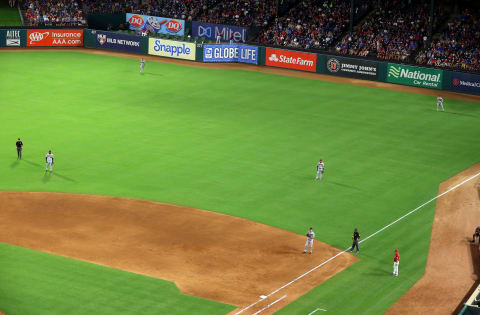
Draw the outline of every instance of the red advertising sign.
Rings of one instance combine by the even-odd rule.
[[[27,46],[31,47],[48,46],[83,46],[83,30],[50,30],[47,29],[43,30],[27,30]]]
[[[293,69],[301,70],[306,71],[316,72],[317,56],[316,54],[307,53],[280,49],[266,48],[266,56],[265,65]]]

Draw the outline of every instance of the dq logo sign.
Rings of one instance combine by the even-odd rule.
[[[128,21],[132,26],[137,27],[137,28],[142,26],[144,24],[144,20],[142,16],[138,15],[132,15]]]
[[[166,23],[165,27],[167,30],[168,31],[172,33],[177,33],[182,30],[182,24],[180,21],[174,20],[170,20]]]
[[[29,36],[29,43],[32,44],[36,42],[40,42],[41,41],[45,38],[49,36],[49,32],[42,32],[44,33],[38,32],[31,32]]]

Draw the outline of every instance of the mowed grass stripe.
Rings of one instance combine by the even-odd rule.
[[[477,162],[480,108],[479,104],[445,99],[446,113],[435,113],[435,98],[392,91],[237,70],[210,70],[148,61],[145,76],[138,75],[138,60],[63,51],[63,52],[2,53],[0,79],[1,105],[0,147],[11,148],[10,154],[0,155],[0,190],[58,191],[132,197],[190,206],[246,218],[303,234],[309,226],[314,226],[319,239],[339,248],[348,246],[353,228],[358,227],[364,236],[372,233],[435,195],[440,182]],[[385,233],[366,245],[354,281],[365,284],[376,278],[368,276],[371,266],[385,266],[376,259],[389,260],[394,246],[413,258],[410,266],[424,266],[433,214],[427,215],[411,216],[399,233]],[[384,280],[363,288],[364,301],[355,311],[374,314],[375,310],[387,308],[421,274],[411,271],[413,279],[398,277],[397,283],[401,290],[378,303],[378,295],[389,290],[390,284]],[[49,148],[56,154],[56,175],[45,180],[43,176],[43,158]],[[16,164],[13,144],[17,136],[23,137],[25,161]],[[325,182],[314,182],[315,163],[320,157],[326,161]],[[338,299],[330,298],[331,308],[344,313],[354,310],[344,302],[340,291]],[[336,288],[345,289],[341,280],[330,279],[328,294],[334,294]],[[414,234],[423,242],[412,244]]]

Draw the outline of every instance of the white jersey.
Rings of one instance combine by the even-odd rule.
[[[143,68],[144,68],[145,64],[145,62],[143,59],[140,63],[140,67]]]
[[[439,104],[443,104],[443,98],[441,97],[437,97],[437,103]]]
[[[54,158],[54,154],[48,153],[47,152],[46,157],[47,163],[52,163]]]
[[[317,165],[317,171],[323,172],[324,170],[324,163],[322,162],[318,162]]]
[[[315,234],[312,230],[311,233],[309,230],[307,233],[308,240],[312,240],[315,238]]]

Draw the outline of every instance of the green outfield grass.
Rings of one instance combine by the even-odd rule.
[[[0,107],[1,111],[0,144],[3,153],[0,157],[0,190],[69,192],[130,197],[184,205],[229,214],[304,234],[309,226],[313,226],[319,239],[342,249],[349,245],[353,228],[357,227],[364,238],[437,194],[439,183],[479,161],[480,104],[445,99],[446,113],[436,113],[434,97],[237,70],[211,70],[161,63],[147,62],[145,75],[140,75],[138,60],[63,51],[59,52],[0,53]],[[434,208],[433,203],[361,245],[360,261],[281,311],[286,314],[307,314],[318,307],[328,309],[329,314],[377,314],[387,309],[423,274],[429,242]],[[50,175],[44,175],[44,156],[50,148],[56,156],[55,172]],[[325,181],[313,182],[315,165],[320,157],[326,161]],[[394,248],[399,248],[402,256],[399,278],[391,277]],[[14,144],[18,136],[24,141],[24,160],[17,162]],[[150,305],[150,297],[138,295],[138,304]],[[32,287],[56,294],[39,281]],[[112,277],[125,277],[125,287],[130,283],[126,273],[111,273]],[[78,300],[65,298],[64,305],[76,306]],[[13,297],[7,300],[5,310],[13,309]],[[35,308],[47,307],[42,300],[36,300]],[[215,309],[221,311],[226,307],[218,303]],[[113,299],[111,308],[116,308],[119,301]],[[33,252],[25,252],[24,257],[34,256]],[[213,305],[199,301],[206,308]],[[68,264],[68,259],[57,262]]]
[[[3,26],[22,26],[21,20],[17,7],[11,8],[9,7],[8,0],[0,0],[0,27]]]

